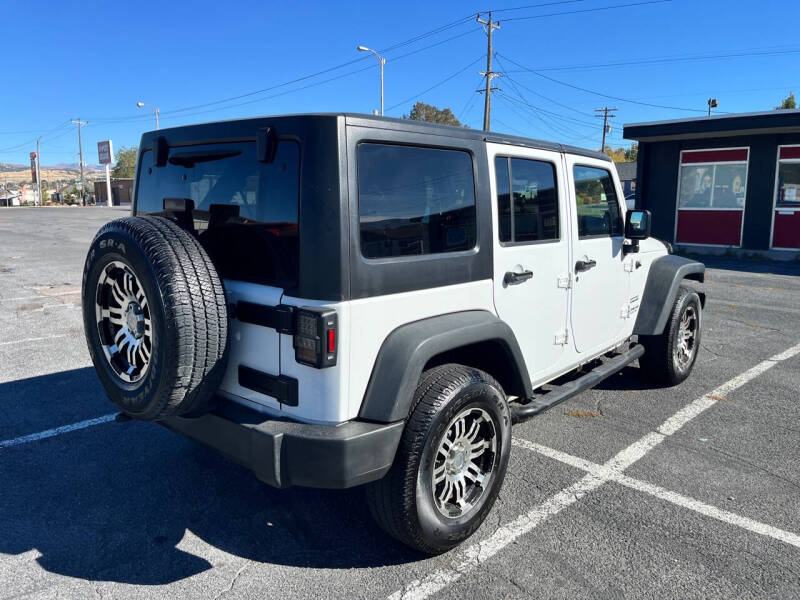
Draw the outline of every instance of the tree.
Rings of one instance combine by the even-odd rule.
[[[776,110],[789,109],[797,109],[795,97],[793,93],[794,92],[790,92],[788,96],[783,99],[780,105],[775,107]]]
[[[112,177],[119,179],[120,178],[133,178],[135,175],[135,168],[138,152],[138,147],[133,147],[127,148],[121,147],[116,154],[117,161],[112,170]]]
[[[608,145],[604,150],[605,154],[612,158],[613,162],[626,162],[626,149],[622,148],[613,149]]]
[[[458,126],[463,126],[455,116],[450,108],[439,109],[438,107],[421,102],[416,102],[412,108],[409,115],[403,115],[403,119],[408,119]]]
[[[625,149],[625,160],[629,162],[637,161],[638,155],[638,143],[634,142],[629,149]]]

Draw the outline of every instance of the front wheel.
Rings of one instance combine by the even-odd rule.
[[[474,533],[491,510],[503,482],[510,454],[511,418],[503,390],[491,376],[477,369],[449,363],[424,372],[415,394],[415,406],[409,418],[392,468],[384,478],[367,486],[367,499],[372,515],[384,530],[403,543],[424,553],[437,554],[453,548]]]
[[[690,375],[698,354],[701,338],[701,321],[702,307],[699,295],[692,289],[681,286],[675,300],[670,318],[662,334],[653,336],[639,336],[639,342],[645,347],[645,353],[639,360],[640,366],[648,377],[659,383],[670,385],[675,385],[682,382]]]

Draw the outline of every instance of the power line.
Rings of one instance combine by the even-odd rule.
[[[575,10],[550,13],[535,15],[517,17],[513,17],[503,20],[506,22],[537,19],[546,17],[585,13],[632,7],[671,2],[671,0],[647,0],[645,1],[622,4]]]
[[[555,83],[581,91],[598,96],[623,102],[650,107],[691,112],[696,112],[705,113],[706,111],[702,109],[698,109],[670,106],[644,102],[615,96],[589,89],[566,82],[560,80],[544,74],[536,70],[527,67],[515,61],[506,55],[501,55],[507,60],[524,70]]]
[[[161,115],[169,115],[217,105],[261,94],[304,81],[329,73],[366,60],[369,57],[359,57],[313,73],[264,88],[222,99],[205,103],[165,111],[161,111]],[[414,43],[456,27],[471,20],[473,15],[471,14],[457,20],[388,47],[378,50],[381,53],[387,53]],[[405,54],[391,58],[397,60],[464,36],[475,31],[471,29],[435,43]],[[138,115],[103,118],[94,118],[93,121],[112,122],[118,122],[132,120],[144,120],[149,117]],[[367,70],[372,67],[369,67],[341,75],[341,77]],[[338,78],[331,78],[324,81],[332,81]],[[244,104],[238,104],[231,107],[240,106]],[[298,89],[306,89],[306,86]]]
[[[509,71],[505,69],[505,68],[499,56],[497,58],[498,63],[503,69],[503,75],[513,82],[516,88],[517,85],[526,89],[537,96],[561,107],[584,116],[591,117],[592,115],[574,108],[568,105],[552,99],[528,87],[512,78],[508,75]],[[522,97],[521,93],[517,94]]]
[[[611,68],[621,66],[631,66],[655,64],[667,64],[671,63],[735,58],[740,57],[766,56],[792,54],[800,54],[800,49],[794,49],[790,50],[778,50],[754,52],[739,52],[724,54],[667,57],[615,62],[553,67],[537,67],[535,70],[539,72],[550,71],[585,70],[600,68]]]
[[[530,9],[533,8],[537,8],[555,5],[559,5],[583,2],[585,0],[560,0],[558,1],[554,1],[536,4],[522,6],[518,7],[514,7],[497,9],[491,9],[491,12],[496,13]],[[490,12],[488,9],[480,12]]]
[[[451,75],[441,80],[437,83],[423,91],[413,95],[408,98],[389,107],[387,110],[390,111],[400,106],[433,90],[451,80],[471,67],[484,58],[482,55]]]

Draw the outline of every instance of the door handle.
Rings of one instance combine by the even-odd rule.
[[[596,260],[588,260],[584,261],[580,260],[575,263],[575,272],[584,272],[590,270],[596,266]]]
[[[529,270],[527,270],[520,272],[506,272],[503,280],[505,285],[513,285],[521,283],[530,279],[533,277],[533,272]]]

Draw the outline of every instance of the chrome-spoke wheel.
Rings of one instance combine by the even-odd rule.
[[[678,368],[683,369],[691,363],[696,350],[696,343],[699,326],[698,314],[694,306],[689,304],[681,317],[677,334],[673,356],[675,363]]]
[[[476,505],[487,488],[493,474],[497,449],[497,434],[494,423],[488,413],[481,408],[473,407],[460,412],[450,423],[436,451],[432,476],[432,486],[435,505],[441,514],[450,518],[460,517],[468,512]]]
[[[103,353],[108,363],[116,375],[127,383],[134,383],[144,376],[149,366],[153,349],[154,335],[148,301],[142,285],[131,267],[119,261],[112,261],[105,268],[98,279],[95,304],[98,331]]]

